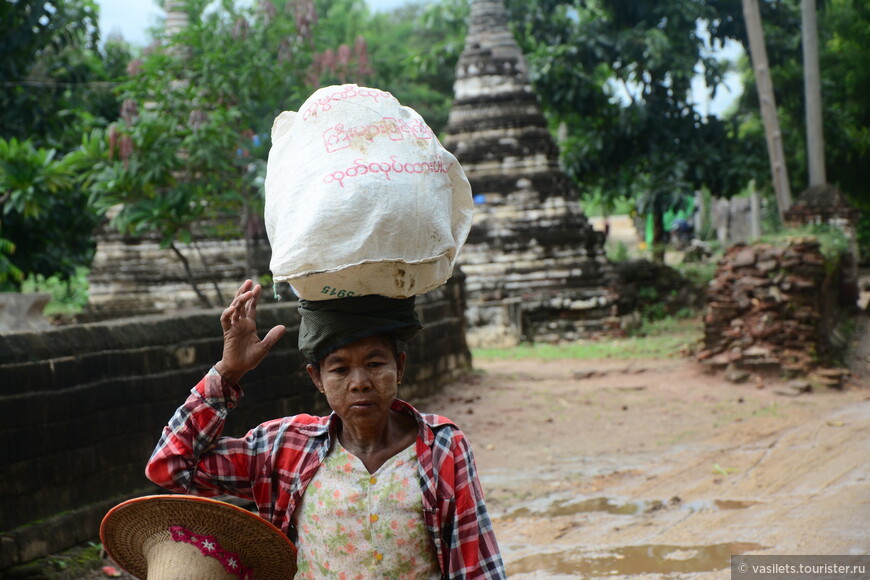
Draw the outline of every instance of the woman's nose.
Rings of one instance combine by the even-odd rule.
[[[353,391],[365,391],[370,389],[372,385],[369,373],[363,368],[352,368],[349,373],[348,378],[348,386]]]

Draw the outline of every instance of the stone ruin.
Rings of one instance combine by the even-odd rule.
[[[846,200],[845,196],[835,187],[828,184],[811,186],[802,192],[797,198],[792,206],[785,212],[784,221],[790,225],[815,224],[827,224],[842,228],[847,236],[854,236],[855,225],[860,217],[860,212]]]
[[[559,153],[529,80],[525,59],[508,26],[508,15],[501,0],[476,0],[472,4],[468,34],[457,68],[454,86],[455,100],[449,116],[444,145],[459,159],[471,183],[476,203],[474,223],[459,260],[466,277],[468,340],[473,346],[514,344],[521,340],[548,342],[597,334],[619,328],[617,276],[604,254],[604,234],[594,230],[579,207],[579,194],[558,164]]]
[[[198,308],[204,306],[191,286],[181,261],[172,250],[161,247],[159,239],[156,235],[136,237],[122,235],[104,225],[96,234],[97,248],[89,275],[89,301],[86,312],[79,316],[84,322],[145,315]],[[229,303],[241,283],[247,276],[245,265],[248,250],[245,239],[221,239],[207,237],[193,244],[177,244],[178,251],[186,258],[199,289],[214,306],[223,306]],[[270,249],[264,233],[252,241],[253,261],[257,272],[268,273]]]
[[[849,203],[841,192],[834,186],[827,184],[811,186],[802,192],[784,215],[785,224],[796,228],[805,225],[827,225],[842,231],[849,245],[848,253],[843,256],[844,262],[842,266],[843,276],[843,291],[851,294],[847,300],[857,303],[859,299],[859,269],[860,255],[858,247],[856,226],[860,218],[860,211]]]
[[[704,320],[704,347],[696,358],[711,369],[744,370],[732,375],[746,380],[751,372],[781,372],[792,377],[809,378],[818,385],[840,387],[849,372],[832,365],[846,341],[838,331],[839,318],[848,310],[841,308],[838,293],[838,270],[828,267],[816,237],[793,238],[786,246],[767,244],[736,244],[729,249],[720,261],[714,278],[707,287]]]

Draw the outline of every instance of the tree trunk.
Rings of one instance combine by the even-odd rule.
[[[188,281],[203,307],[208,308],[212,307],[212,305],[208,298],[201,292],[190,267],[189,262],[187,259],[174,243],[169,246],[179,259],[181,262],[185,271]]]
[[[758,0],[743,0],[743,10],[747,28],[752,63],[756,78],[756,82],[767,144],[776,198],[781,220],[792,204],[791,193],[782,140],[782,135],[778,120],[772,81],[770,73],[761,20]]]
[[[197,241],[193,240],[191,244],[196,251],[199,257],[211,285],[214,290],[219,304],[225,304],[226,302],[223,296],[217,279],[212,269],[211,269],[202,251],[201,247]]]
[[[802,27],[806,113],[806,131],[809,178],[809,186],[826,184],[826,175],[822,118],[822,106],[818,49],[817,14],[815,0],[802,0]]]

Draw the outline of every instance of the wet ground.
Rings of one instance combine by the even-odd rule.
[[[429,405],[454,418],[472,439],[489,506],[511,579],[600,577],[661,578],[728,578],[731,554],[806,555],[870,554],[870,463],[870,392],[864,382],[870,363],[870,344],[852,358],[858,370],[843,389],[798,394],[778,377],[758,377],[738,386],[706,372],[690,359],[633,361],[589,360],[474,362],[483,373],[464,385],[456,385]]]

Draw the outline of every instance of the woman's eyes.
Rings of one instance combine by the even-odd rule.
[[[327,372],[331,374],[338,375],[345,374],[349,371],[349,367],[343,366],[328,368]],[[384,361],[370,361],[365,364],[366,369],[378,369],[387,365],[388,363]]]

